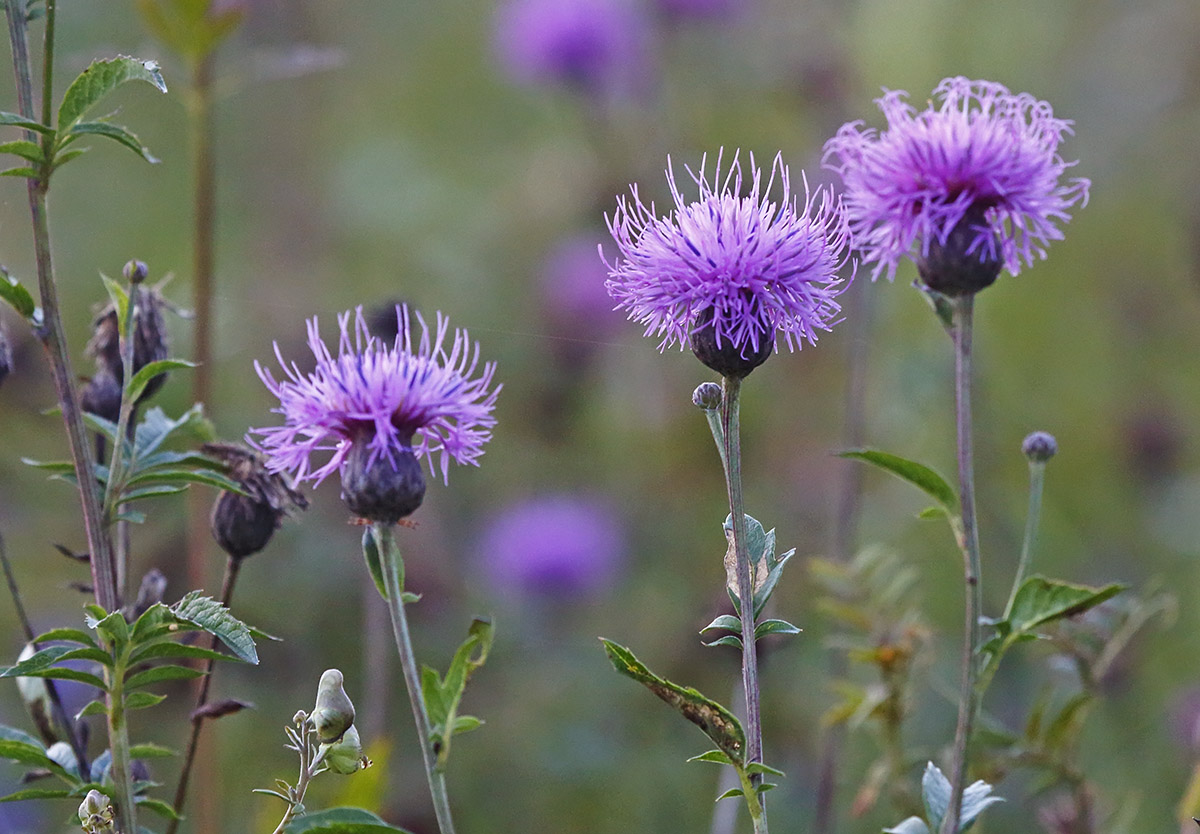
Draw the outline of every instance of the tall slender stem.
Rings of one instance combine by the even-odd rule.
[[[34,330],[49,358],[57,397],[65,426],[80,496],[84,525],[88,542],[94,590],[97,603],[109,612],[119,608],[115,565],[110,541],[103,521],[99,491],[92,462],[60,315],[54,276],[46,196],[49,176],[48,165],[44,163],[38,177],[26,180],[33,231],[43,323]],[[24,5],[17,2],[5,3],[12,51],[19,109],[22,115],[33,120],[32,79],[28,51]],[[56,2],[47,0],[47,36],[52,39]],[[48,69],[43,78],[49,83],[51,73]],[[45,57],[52,58],[52,45]]]
[[[198,713],[207,702],[215,664],[215,659],[209,659],[205,666],[205,673],[200,681],[191,720],[192,725],[188,743],[184,754],[182,767],[172,806],[177,815],[181,815],[186,801],[188,787],[194,761],[196,757],[201,729],[205,718]],[[240,570],[241,560],[228,556],[220,597],[221,604],[228,608]],[[165,834],[175,834],[179,826],[180,819],[171,819]],[[210,637],[209,648],[213,650],[217,649],[218,639],[215,635]]]
[[[372,528],[382,564],[388,606],[392,621],[394,635],[411,704],[423,760],[438,824],[441,834],[455,834],[444,776],[437,767],[430,737],[431,733],[430,724],[421,689],[420,675],[412,645],[404,607],[402,562],[392,525],[376,522]]]
[[[1005,619],[1009,618],[1018,591],[1025,578],[1031,561],[1039,524],[1046,465],[1044,461],[1035,461],[1031,460],[1029,464],[1030,476],[1030,489],[1028,510],[1021,554],[1004,614]]]
[[[105,671],[109,688],[107,709],[109,746],[111,754],[111,777],[116,794],[118,827],[121,832],[139,832],[136,821],[136,803],[133,787],[129,739],[126,719],[123,688],[126,670],[128,645],[118,655],[117,661],[112,668]]]
[[[981,570],[974,488],[971,399],[973,308],[974,295],[966,294],[953,300],[953,338],[955,349],[955,401],[961,512],[961,534],[959,544],[964,556],[964,575],[966,588],[964,631],[959,709],[953,752],[950,801],[940,834],[958,834],[967,768],[967,750],[977,710],[976,680],[978,672],[977,655],[981,637],[980,616],[982,612]]]
[[[755,632],[754,587],[751,564],[747,549],[747,531],[742,490],[739,408],[741,380],[733,377],[724,377],[722,385],[721,418],[725,451],[727,489],[732,519],[738,593],[742,626],[742,677],[746,700],[747,738],[746,763],[761,762],[763,746],[760,710],[760,699]],[[767,832],[765,806],[763,806],[761,820],[755,819],[755,832]],[[747,795],[747,803],[752,806],[756,798]],[[757,784],[761,777],[756,776],[753,783]]]

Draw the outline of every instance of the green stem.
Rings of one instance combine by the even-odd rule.
[[[725,376],[722,385],[721,424],[725,450],[726,479],[733,529],[737,586],[742,626],[742,677],[746,700],[747,748],[744,761],[748,764],[762,761],[763,746],[760,711],[760,699],[755,632],[754,586],[747,546],[747,531],[742,490],[739,411],[740,379]],[[765,833],[767,829],[766,814],[763,806],[761,820],[756,820],[755,831]],[[760,798],[755,794],[747,794],[747,804],[752,807]],[[761,780],[756,774],[751,780],[756,784]]]
[[[437,766],[436,759],[430,738],[431,730],[420,681],[420,675],[412,645],[404,607],[402,559],[395,539],[392,525],[374,522],[372,529],[381,560],[389,612],[391,616],[394,635],[411,704],[424,766],[439,827],[441,834],[455,834],[444,776]]]
[[[282,819],[272,834],[282,834],[297,813],[297,808],[302,808],[307,789],[313,778],[317,775],[317,770],[329,748],[322,746],[313,754],[314,746],[311,738],[312,726],[306,717],[296,736],[300,759],[300,771],[296,787],[288,791],[293,797]]]
[[[128,732],[125,716],[124,689],[128,646],[119,653],[111,672],[107,672],[109,689],[107,709],[109,744],[111,755],[111,776],[116,794],[118,827],[121,832],[137,832],[136,815],[136,803],[133,790]]]
[[[183,759],[183,763],[172,806],[177,815],[182,815],[193,765],[197,754],[199,739],[204,718],[198,713],[207,703],[216,660],[210,658],[205,664],[205,675],[201,678],[191,720],[191,731]],[[240,570],[241,560],[229,557],[226,564],[220,599],[221,604],[228,608]],[[172,819],[168,825],[165,834],[175,834],[180,824],[180,819]],[[210,637],[209,648],[213,650],[217,648],[218,638],[214,635]]]
[[[126,459],[126,440],[132,445],[132,435],[131,426],[136,425],[133,418],[136,404],[127,397],[124,389],[122,393],[116,431],[118,441],[114,442],[109,467],[109,475],[104,492],[102,506],[106,523],[112,525],[118,513],[120,494],[123,490],[126,464],[132,465],[132,454]],[[119,344],[124,384],[127,386],[133,375],[137,320],[140,291],[138,284],[131,283],[129,287],[125,321],[119,324],[118,332],[121,337]],[[127,571],[129,548],[129,526],[122,522],[116,522],[115,560],[118,606],[126,595]]]
[[[1031,562],[1039,524],[1046,465],[1044,461],[1029,461],[1030,477],[1030,490],[1028,511],[1021,554],[1011,590],[1004,612],[1004,619],[1008,619],[1011,614],[1017,592],[1024,580]]]
[[[49,178],[49,159],[41,167],[38,177],[26,180],[33,231],[43,323],[34,329],[49,358],[57,397],[65,426],[80,496],[84,524],[88,542],[94,591],[97,603],[108,612],[119,608],[114,557],[102,517],[99,491],[92,462],[60,315],[54,275],[46,197]],[[33,119],[32,83],[23,3],[5,3],[11,42],[19,108],[22,116]],[[47,0],[47,58],[52,58],[55,8],[55,0]],[[48,68],[43,77],[48,84],[51,75]]]
[[[737,767],[736,770],[742,790],[746,798],[747,804],[753,827],[754,834],[768,834],[765,806],[762,801],[762,795],[756,789],[758,780],[747,774],[743,768]]]
[[[966,592],[959,710],[953,751],[950,801],[940,834],[958,834],[967,769],[967,750],[978,706],[976,683],[978,672],[977,657],[982,635],[980,616],[982,612],[981,569],[974,487],[971,400],[973,295],[964,295],[953,300],[953,337],[955,349],[955,400],[961,511],[960,548],[963,554]]]

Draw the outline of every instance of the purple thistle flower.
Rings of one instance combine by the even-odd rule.
[[[510,0],[499,12],[496,24],[495,44],[499,60],[517,82],[531,84],[558,83],[576,87],[587,94],[611,97],[635,92],[649,65],[649,23],[635,4],[626,0]]]
[[[788,168],[777,153],[767,182],[750,154],[750,191],[743,196],[743,174],[737,152],[727,172],[722,174],[720,152],[711,182],[705,174],[706,157],[698,174],[686,169],[699,190],[699,201],[686,204],[669,163],[666,173],[675,207],[669,216],[657,217],[654,204],[644,205],[634,184],[629,199],[621,198],[608,224],[621,256],[607,264],[610,276],[605,285],[621,310],[646,327],[645,335],[662,336],[659,348],[690,343],[704,363],[727,375],[745,376],[722,361],[712,365],[701,353],[731,351],[752,369],[775,349],[775,332],[780,330],[790,351],[817,340],[817,330],[829,330],[840,308],[835,297],[846,288],[837,273],[846,262],[849,229],[841,202],[829,189],[809,190],[806,179],[803,205],[792,192]],[[778,180],[781,193],[777,203],[768,196]]]
[[[273,411],[284,416],[284,425],[250,430],[260,438],[247,440],[270,457],[267,466],[271,471],[291,473],[297,482],[309,480],[316,484],[340,469],[344,491],[351,492],[346,481],[384,461],[399,473],[407,460],[428,457],[431,473],[438,454],[442,480],[447,482],[449,462],[476,465],[496,421],[492,414],[500,387],[491,388],[495,362],[485,363],[478,378],[472,378],[479,366],[479,349],[463,330],[455,330],[448,353],[445,346],[451,330],[447,318],[439,312],[433,334],[419,313],[415,314],[421,335],[414,340],[407,306],[397,306],[398,335],[391,345],[370,336],[361,307],[338,316],[340,335],[337,357],[332,355],[319,335],[316,316],[308,322],[308,344],[317,360],[314,370],[306,374],[284,360],[276,343],[275,353],[288,378],[278,383],[270,371],[256,361],[256,372],[281,405]],[[313,454],[332,453],[324,463],[312,461]]]
[[[986,267],[1005,267],[1014,275],[1046,254],[1047,243],[1064,237],[1057,224],[1070,221],[1069,207],[1086,204],[1090,182],[1079,177],[1061,185],[1065,171],[1077,163],[1065,163],[1058,153],[1059,142],[1071,132],[1071,121],[1055,118],[1050,104],[1025,93],[1015,95],[999,83],[955,77],[942,80],[926,110],[918,112],[906,102],[905,91],[887,91],[877,102],[889,125],[883,133],[863,126],[861,120],[846,124],[825,144],[824,164],[842,175],[854,245],[874,267],[873,278],[885,271],[891,281],[901,258],[909,257],[921,263],[936,249],[961,243],[961,254]]]

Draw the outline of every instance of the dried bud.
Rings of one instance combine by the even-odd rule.
[[[719,408],[722,400],[722,390],[719,384],[712,382],[706,382],[701,384],[694,390],[692,398],[693,404],[697,407],[706,411],[711,411]]]
[[[1057,453],[1057,443],[1055,438],[1049,433],[1042,431],[1035,431],[1025,438],[1022,445],[1022,452],[1031,463],[1045,463]]]
[[[990,228],[984,216],[986,209],[973,205],[947,236],[945,241],[939,241],[935,238],[928,244],[928,253],[918,260],[918,271],[926,287],[949,297],[972,295],[994,283],[1003,265],[1003,261],[988,255],[985,248],[977,245],[972,250],[972,246],[979,238],[980,230]]]
[[[89,834],[111,834],[114,829],[114,813],[109,797],[97,790],[93,789],[89,791],[84,800],[78,808],[78,813],[82,829]]]
[[[719,338],[714,324],[715,310],[710,306],[701,311],[696,317],[689,339],[693,353],[703,364],[725,377],[743,378],[768,359],[775,349],[774,332],[759,332],[758,337],[758,346],[755,350],[748,338],[743,346],[737,346],[727,335]]]
[[[219,459],[226,465],[229,477],[238,483],[247,494],[222,491],[214,504],[210,518],[211,529],[215,540],[231,558],[241,559],[260,551],[266,546],[286,514],[293,508],[306,509],[307,499],[292,487],[284,475],[268,471],[261,457],[244,447],[233,444],[211,443],[202,447],[203,452]]]
[[[406,448],[392,452],[392,458],[378,453],[371,461],[371,451],[366,441],[354,441],[341,472],[343,501],[355,515],[373,522],[394,523],[414,512],[422,504],[426,485],[421,467],[414,454]]]
[[[83,410],[114,423],[118,422],[122,394],[120,382],[106,370],[98,367],[96,375],[86,382],[82,389],[81,396],[81,406]]]
[[[364,753],[358,732],[354,726],[350,726],[346,731],[341,740],[328,746],[323,760],[330,770],[339,774],[348,775],[371,766],[372,762]]]
[[[147,364],[168,358],[169,348],[166,329],[162,313],[165,303],[157,290],[144,288],[135,283],[131,289],[130,297],[134,307],[133,336],[134,340],[133,373],[137,372]],[[114,379],[120,387],[124,382],[124,369],[121,355],[117,311],[110,303],[102,309],[93,322],[93,333],[84,353],[96,361],[97,377],[106,374]],[[167,375],[159,374],[148,384],[141,398],[147,398],[157,391],[165,381]],[[127,272],[135,276],[138,272],[127,268]]]
[[[321,742],[331,744],[341,739],[346,732],[353,724],[355,713],[353,705],[343,688],[344,679],[342,673],[336,669],[329,669],[322,674],[319,684],[316,704],[310,718]]]

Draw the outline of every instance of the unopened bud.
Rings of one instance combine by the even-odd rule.
[[[134,285],[140,284],[144,282],[148,275],[148,268],[146,264],[139,260],[131,260],[124,265],[123,274],[127,282]]]
[[[344,775],[349,775],[372,765],[372,761],[365,755],[357,729],[352,725],[346,731],[341,740],[328,746],[323,761],[331,771]]]
[[[355,715],[354,706],[343,689],[344,680],[343,675],[338,669],[330,669],[323,673],[320,680],[315,707],[310,717],[319,739],[322,743],[331,744],[340,740],[353,723]]]
[[[1024,454],[1031,463],[1045,463],[1057,453],[1057,442],[1053,435],[1043,431],[1035,431],[1025,438],[1022,445],[1022,450]]]
[[[89,834],[111,834],[113,828],[114,813],[109,797],[97,790],[93,789],[89,791],[78,809],[78,813],[83,831]]]
[[[720,407],[722,396],[721,386],[713,382],[706,382],[701,384],[694,390],[692,398],[693,404],[697,407],[706,411],[716,410]]]

